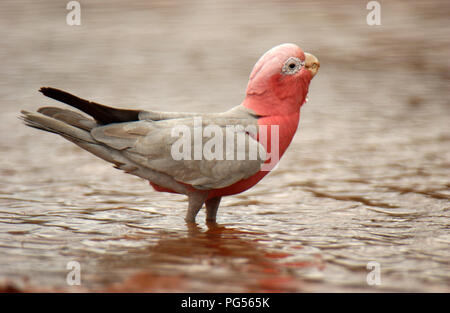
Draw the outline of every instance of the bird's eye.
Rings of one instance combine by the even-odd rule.
[[[304,61],[302,61],[299,59],[295,57],[290,57],[285,63],[283,66],[282,71],[283,74],[288,75],[292,75],[296,73],[300,70],[303,65],[304,67]]]

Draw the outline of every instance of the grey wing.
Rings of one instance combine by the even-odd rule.
[[[197,117],[190,117],[159,120],[143,120],[134,122],[113,124],[94,128],[91,132],[92,138],[122,153],[122,155],[140,166],[165,174],[180,182],[191,185],[199,189],[214,189],[226,187],[251,176],[258,172],[266,159],[266,152],[263,146],[255,139],[257,130],[255,120],[238,118],[211,117],[205,115],[199,126]]]
[[[174,112],[152,111],[140,111],[138,115],[138,119],[141,120],[157,121],[164,120],[173,119],[192,118],[200,116],[204,118],[213,119],[224,119],[233,119],[241,121],[247,125],[250,123],[257,121],[257,116],[252,110],[245,107],[241,105],[238,105],[229,110],[225,112],[219,113],[203,113],[181,112]]]

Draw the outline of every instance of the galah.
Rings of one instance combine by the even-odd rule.
[[[305,103],[310,82],[319,69],[320,64],[317,58],[311,54],[305,53],[296,44],[283,44],[274,47],[265,53],[256,63],[250,75],[245,97],[241,104],[223,113],[201,113],[167,112],[122,109],[110,107],[82,99],[66,92],[54,88],[44,87],[40,90],[44,95],[72,106],[91,116],[92,118],[70,110],[54,107],[40,107],[36,113],[22,111],[21,117],[28,126],[58,134],[82,148],[103,159],[114,164],[116,168],[148,180],[155,190],[186,195],[188,199],[188,208],[185,220],[189,223],[194,223],[197,214],[205,203],[207,222],[215,222],[221,197],[240,193],[252,187],[270,172],[289,146],[298,127],[301,106]],[[231,141],[237,150],[248,147],[253,144],[259,148],[256,157],[249,157],[250,149],[243,149],[244,158],[232,158],[237,154],[231,154],[223,148],[223,157],[174,158],[173,147],[181,139],[173,135],[180,129],[195,134],[204,129],[200,136],[202,140],[200,151],[194,142],[195,136],[184,141],[191,145],[188,157],[196,151],[202,153],[202,145],[206,145],[208,137],[205,130],[210,126],[215,126],[214,131],[221,133],[223,138],[230,134],[229,129],[240,135],[243,141]],[[265,134],[261,134],[261,129],[266,130]]]

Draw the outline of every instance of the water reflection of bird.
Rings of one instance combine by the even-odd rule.
[[[163,234],[157,244],[148,247],[145,252],[129,253],[130,258],[126,260],[122,255],[120,260],[126,268],[130,262],[136,267],[144,268],[139,272],[129,277],[122,283],[110,285],[109,291],[119,292],[140,291],[188,291],[243,292],[297,291],[301,290],[301,281],[290,273],[281,261],[290,254],[279,252],[268,252],[258,241],[263,234],[242,231],[232,228],[221,226],[215,223],[207,223],[208,229],[204,230],[194,223],[190,223],[187,235],[171,234]],[[108,257],[108,263],[112,262]]]

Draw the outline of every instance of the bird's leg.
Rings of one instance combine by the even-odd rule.
[[[208,194],[208,192],[204,192],[198,191],[200,192],[194,192],[190,194],[188,194],[188,209],[185,220],[188,223],[195,223],[195,219],[197,214],[204,204]]]
[[[209,222],[215,222],[218,209],[221,199],[221,197],[217,197],[209,199],[208,199],[205,204],[206,206],[206,221]]]

